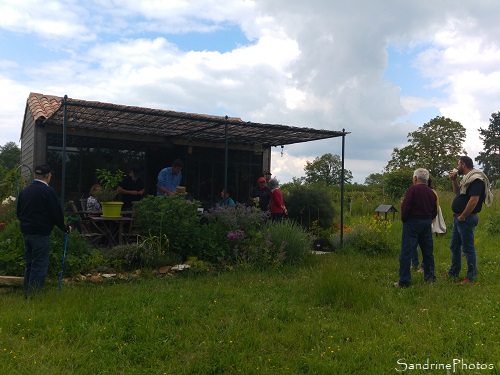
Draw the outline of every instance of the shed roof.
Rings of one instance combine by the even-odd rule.
[[[310,128],[251,122],[246,122],[239,118],[180,112],[122,105],[77,99],[67,98],[67,129],[77,129],[92,130],[105,133],[114,133],[127,134],[135,136],[148,136],[163,137],[160,139],[177,138],[213,142],[225,142],[225,124],[228,123],[228,142],[252,145],[261,145],[265,147],[284,145],[337,137],[349,134],[349,132],[341,131],[322,130]],[[64,113],[63,104],[64,98],[56,96],[34,93],[30,93],[27,102],[27,108],[33,116],[37,124],[62,126]]]
[[[398,210],[392,205],[379,205],[375,210],[375,212],[398,212]]]

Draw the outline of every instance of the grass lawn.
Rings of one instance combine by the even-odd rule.
[[[398,278],[398,253],[371,256],[355,253],[336,253],[312,256],[304,265],[265,271],[239,271],[216,275],[184,275],[159,278],[146,277],[126,282],[109,281],[99,285],[89,284],[64,285],[60,294],[57,290],[57,280],[51,280],[43,294],[25,302],[20,291],[2,295],[0,314],[0,374],[330,374],[389,374],[393,373],[428,374],[500,374],[500,295],[498,238],[488,237],[479,225],[477,232],[479,277],[475,283],[462,286],[448,280],[439,279],[435,284],[424,285],[422,274],[414,273],[413,285],[407,289],[396,289],[392,285]],[[449,235],[435,239],[435,252],[438,275],[446,272],[450,263]],[[428,365],[436,367],[430,370],[417,369]],[[400,225],[396,224],[394,235],[399,235]],[[451,369],[435,369],[449,365]]]

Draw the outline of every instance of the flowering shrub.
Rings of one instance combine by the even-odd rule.
[[[218,264],[225,268],[229,267],[237,262],[237,257],[241,258],[239,254],[246,245],[254,240],[262,228],[268,217],[266,213],[259,212],[243,205],[237,204],[236,206],[218,207],[210,211],[203,214],[203,220],[205,224],[201,226],[200,231],[199,254],[201,258],[207,261]],[[233,251],[236,247],[237,251]]]
[[[310,252],[312,243],[310,237],[303,227],[291,220],[283,220],[283,222],[268,222],[264,232],[269,234],[274,247],[279,255],[282,251],[284,256],[282,262],[290,264],[296,263],[304,259]]]
[[[393,239],[391,236],[392,221],[382,220],[376,216],[369,217],[361,217],[358,222],[352,226],[353,229],[348,231],[344,231],[344,244],[349,245],[360,251],[373,254],[387,252],[392,252],[395,246]]]
[[[232,241],[237,240],[241,240],[245,238],[245,232],[241,230],[234,230],[236,231],[232,231],[228,232],[227,236],[228,240]]]
[[[237,204],[234,206],[229,206],[217,207],[204,214],[204,217],[211,223],[216,222],[219,226],[224,228],[226,232],[238,230],[241,230],[247,233],[252,233],[259,230],[269,217],[267,213],[260,211],[253,210],[252,207],[248,207],[242,204]]]
[[[231,268],[235,266],[246,268],[256,267],[258,268],[277,267],[285,263],[292,263],[302,260],[310,251],[310,241],[306,232],[299,226],[290,221],[286,220],[281,223],[269,222],[267,214],[241,205],[233,207],[224,207],[218,208],[204,215],[206,222],[201,229],[203,248],[200,252],[200,257],[215,264],[224,269]]]
[[[15,220],[16,220],[16,198],[12,196],[10,196],[6,198],[0,203],[0,222],[7,224]]]
[[[256,267],[262,269],[269,267],[278,267],[285,261],[285,253],[284,248],[286,244],[283,242],[278,245],[274,244],[269,233],[265,236],[259,235],[236,244],[232,250],[235,263],[243,268],[251,268]]]

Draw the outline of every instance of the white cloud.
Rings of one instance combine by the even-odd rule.
[[[230,2],[219,0],[186,1],[133,0],[47,1],[35,0],[19,1],[5,0],[0,3],[0,40],[8,40],[9,33],[32,36],[47,53],[42,63],[36,61],[24,62],[0,54],[0,80],[3,90],[0,106],[2,125],[10,130],[1,134],[0,144],[18,137],[26,98],[30,91],[124,104],[211,114],[227,114],[248,120],[353,132],[346,137],[346,168],[353,172],[355,181],[363,182],[367,174],[380,172],[389,159],[392,149],[405,143],[407,134],[423,124],[411,120],[414,114],[425,109],[438,108],[441,114],[465,124],[468,134],[466,147],[471,154],[480,149],[477,133],[478,127],[486,127],[491,113],[498,111],[500,71],[499,27],[495,15],[500,13],[500,4],[486,0],[440,1],[431,3],[419,0],[341,1],[262,0]],[[433,90],[432,97],[414,95],[401,97],[401,88],[383,78],[387,65],[389,44],[404,49],[420,48],[413,65]],[[340,138],[285,147],[285,156],[281,158],[279,150],[273,153],[272,166],[283,182],[302,175],[305,162],[325,153],[341,154]],[[193,52],[172,43],[172,33],[211,33],[229,26],[239,27],[249,41],[227,52],[220,52],[208,45]],[[6,45],[13,50],[22,46]]]

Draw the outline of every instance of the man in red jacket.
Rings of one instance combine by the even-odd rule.
[[[26,266],[24,274],[24,287],[25,297],[31,294],[39,291],[43,288],[48,269],[49,256],[51,244],[50,235],[54,226],[58,227],[64,232],[71,232],[72,227],[65,225],[63,212],[57,196],[49,184],[52,174],[50,166],[46,165],[40,165],[35,168],[35,179],[32,183],[22,190],[18,197],[17,208],[17,217],[19,218],[21,231],[23,235],[26,260]]]

